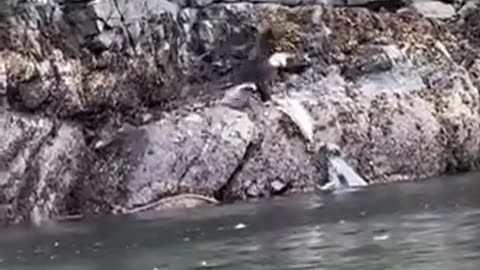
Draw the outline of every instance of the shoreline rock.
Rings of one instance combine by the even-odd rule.
[[[119,1],[118,5],[101,1],[60,4],[55,1],[39,4],[12,6],[19,12],[0,17],[0,68],[1,128],[0,159],[2,179],[0,197],[0,222],[13,223],[29,221],[36,223],[54,217],[100,215],[127,212],[163,199],[189,194],[221,203],[318,190],[329,181],[329,162],[323,150],[310,148],[296,125],[273,104],[260,102],[247,94],[241,108],[233,109],[221,103],[225,93],[220,86],[234,78],[235,71],[251,53],[258,25],[263,19],[275,27],[272,50],[291,50],[308,58],[311,65],[301,72],[283,73],[272,88],[274,97],[281,101],[283,92],[303,105],[312,117],[314,129],[312,140],[316,145],[333,144],[340,146],[345,162],[370,184],[420,179],[444,174],[478,169],[480,159],[480,107],[479,103],[480,71],[480,43],[475,31],[480,14],[480,7],[463,8],[458,20],[444,21],[425,17],[412,7],[368,9],[362,8],[325,6],[315,2],[279,5],[266,2],[195,1],[191,7],[180,1]],[[167,207],[184,207],[198,202],[169,203]]]

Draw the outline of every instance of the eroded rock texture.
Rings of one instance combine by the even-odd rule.
[[[2,138],[0,158],[1,162],[1,200],[5,210],[3,218],[14,222],[23,219],[31,220],[35,222],[43,217],[58,214],[64,209],[67,194],[71,191],[72,187],[82,174],[81,170],[84,148],[82,133],[77,126],[66,123],[58,123],[45,118],[15,113],[4,112],[1,118],[1,133]]]
[[[104,214],[128,212],[161,199],[184,194],[195,194],[222,201],[271,196],[291,192],[315,190],[327,180],[327,162],[319,147],[310,147],[292,123],[270,103],[263,104],[251,94],[245,97],[242,108],[234,109],[221,102],[224,92],[222,86],[234,80],[237,71],[252,54],[258,29],[266,22],[272,26],[271,52],[289,51],[310,60],[308,68],[294,73],[282,73],[272,88],[274,97],[280,100],[284,93],[302,101],[314,118],[314,144],[333,143],[340,146],[348,163],[369,183],[419,179],[449,172],[472,170],[478,167],[480,131],[479,100],[480,75],[479,32],[480,11],[475,1],[429,4],[433,10],[403,1],[255,1],[234,1],[101,0],[81,1],[4,2],[0,12],[0,94],[2,98],[0,157],[0,186],[1,221],[34,221],[74,214]]]

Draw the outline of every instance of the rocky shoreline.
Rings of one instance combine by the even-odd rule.
[[[258,1],[170,0],[31,1],[27,2],[9,0],[0,12],[0,93],[1,97],[0,156],[0,223],[16,223],[79,215],[84,216],[128,213],[152,204],[158,210],[171,207],[188,207],[317,190],[329,180],[329,162],[322,144],[338,144],[346,162],[369,183],[411,181],[443,174],[477,170],[480,162],[480,10],[477,1],[334,1],[306,0]],[[299,73],[285,74],[273,85],[273,95],[280,99],[287,91],[291,98],[302,102],[314,119],[313,140],[318,147],[310,149],[296,127],[270,103],[261,103],[249,96],[247,109],[234,109],[221,103],[224,94],[219,86],[230,80],[252,49],[259,23],[266,21],[275,30],[272,50],[293,52],[308,57],[311,66]]]

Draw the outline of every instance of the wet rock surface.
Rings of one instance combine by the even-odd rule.
[[[480,155],[479,93],[480,81],[479,34],[480,10],[476,1],[428,1],[432,7],[426,10],[423,1],[285,1],[150,1],[43,1],[34,2],[10,1],[0,12],[0,97],[2,101],[0,119],[1,222],[34,221],[71,215],[131,213],[150,205],[158,210],[317,190],[329,180],[331,162],[321,144],[328,143],[338,145],[346,162],[361,178],[370,183],[420,179],[445,173],[477,169]],[[295,72],[282,72],[272,86],[272,95],[280,101],[285,93],[303,104],[314,118],[313,146],[306,141],[295,125],[270,102],[262,103],[253,93],[225,92],[224,86],[236,80],[238,70],[255,51],[257,31],[266,23],[272,26],[271,52],[292,52],[308,60],[309,66]],[[224,102],[235,98],[242,104],[233,106]]]

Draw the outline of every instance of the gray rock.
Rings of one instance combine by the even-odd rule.
[[[478,168],[480,159],[480,107],[479,98],[480,76],[477,9],[472,9],[457,26],[468,26],[458,33],[407,9],[397,13],[372,12],[368,9],[330,8],[301,1],[285,1],[280,3],[305,6],[290,7],[258,1],[221,3],[197,1],[203,8],[187,7],[192,1],[123,1],[70,2],[65,6],[55,3],[13,6],[24,11],[8,15],[0,26],[1,53],[0,84],[5,90],[11,110],[0,115],[0,175],[0,220],[17,221],[28,219],[40,224],[46,218],[55,218],[71,214],[106,214],[128,212],[156,201],[169,202],[164,206],[204,204],[199,201],[167,200],[189,193],[223,201],[272,196],[292,192],[317,190],[336,174],[356,173],[370,184],[435,176],[446,172],[465,171]],[[271,87],[273,96],[278,99],[284,93],[307,108],[313,123],[312,145],[335,144],[343,150],[342,158],[333,160],[307,143],[296,125],[272,104],[259,102],[249,110],[253,98],[248,91],[219,91],[216,86],[229,81],[252,50],[256,24],[260,14],[273,11],[291,13],[303,34],[297,53],[307,55],[310,66],[294,74],[284,72]],[[134,122],[129,129],[118,129],[126,122]],[[284,27],[283,21],[277,21],[273,26]],[[275,47],[286,45],[276,40]]]
[[[471,62],[477,57],[480,40],[480,2],[476,1],[468,1],[464,6],[459,12],[458,20],[453,23],[451,28],[454,33],[458,35],[460,40],[468,40],[466,47],[464,43],[463,49],[464,53],[459,53],[459,57],[469,58],[462,61],[466,61]],[[465,52],[467,53],[465,56]]]
[[[271,183],[272,193],[278,194],[285,190],[286,186],[284,183],[278,180],[276,180]]]
[[[58,3],[14,5],[18,15],[9,17],[8,22],[12,26],[5,29],[7,36],[11,33],[21,33],[25,37],[6,41],[12,48],[29,47],[37,59],[35,64],[26,57],[11,51],[4,56],[13,61],[7,63],[7,71],[10,75],[7,87],[15,101],[17,109],[36,110],[40,105],[45,105],[57,114],[68,116],[94,110],[100,102],[114,109],[123,102],[123,107],[135,107],[143,100],[151,102],[171,97],[181,85],[182,78],[181,65],[177,60],[179,44],[186,34],[177,29],[177,16],[180,11],[179,6],[169,1],[110,1],[65,2],[62,6]],[[18,62],[28,67],[32,70],[29,74],[15,68]],[[110,80],[116,82],[106,87],[102,83]],[[105,71],[105,66],[116,67]],[[80,59],[94,59],[86,62]],[[25,43],[19,47],[18,42]],[[88,97],[83,94],[90,93]]]
[[[175,3],[165,0],[142,0],[138,1],[120,0],[114,2],[101,0],[103,1],[95,1],[88,4],[96,15],[96,19],[102,21],[111,27],[124,27],[136,22],[144,20],[146,15],[153,15],[152,12],[157,14],[168,13],[174,14],[174,18],[181,8]]]
[[[452,5],[444,3],[440,1],[430,0],[424,0],[418,1],[418,0],[412,3],[412,7],[422,14],[427,17],[441,19],[447,19],[453,17],[456,13],[454,8]]]
[[[65,203],[70,192],[81,178],[81,156],[85,150],[83,143],[83,136],[80,130],[76,127],[63,124],[56,129],[55,137],[38,152],[35,162],[30,164],[31,168],[36,168],[36,175],[30,174],[27,179],[32,182],[36,177],[36,183],[28,183],[34,188],[31,192],[28,200],[31,204],[30,209],[30,220],[39,225],[43,220],[53,218],[58,215],[60,211],[64,211]]]
[[[47,138],[49,134],[53,129],[53,124],[51,121],[37,117],[31,118],[25,118],[20,115],[7,113],[2,113],[1,121],[3,129],[0,135],[2,136],[2,142],[0,150],[1,160],[1,180],[3,203],[9,203],[16,199],[20,194],[22,187],[26,183],[21,179],[28,172],[28,162],[31,158],[32,152],[36,149],[40,148],[42,144]]]
[[[6,94],[7,84],[7,68],[4,61],[0,61],[2,62],[0,65],[0,95],[3,96]],[[2,58],[1,60],[3,60]]]
[[[55,217],[65,206],[66,197],[78,178],[81,156],[83,149],[83,136],[78,128],[67,124],[56,125],[48,119],[13,113],[3,113],[0,118],[2,122],[0,133],[3,141],[0,145],[1,175],[1,188],[0,199],[1,203],[11,205],[12,210],[7,219],[13,222],[28,220],[39,223],[46,218]]]
[[[109,147],[105,164],[109,168],[100,179],[123,178],[119,184],[125,185],[126,192],[125,203],[127,208],[146,204],[163,197],[180,193],[192,193],[213,196],[229,182],[229,178],[242,159],[254,132],[254,125],[245,113],[221,106],[206,109],[180,117],[173,115],[159,122],[150,124],[126,133]]]
[[[211,4],[215,2],[215,0],[194,0],[192,4],[192,6],[197,7],[203,7]]]
[[[463,23],[465,19],[470,13],[475,11],[478,7],[480,3],[480,1],[475,0],[473,1],[465,1],[467,2],[463,5],[461,7],[458,11],[457,14],[459,15],[461,22],[462,23]]]

